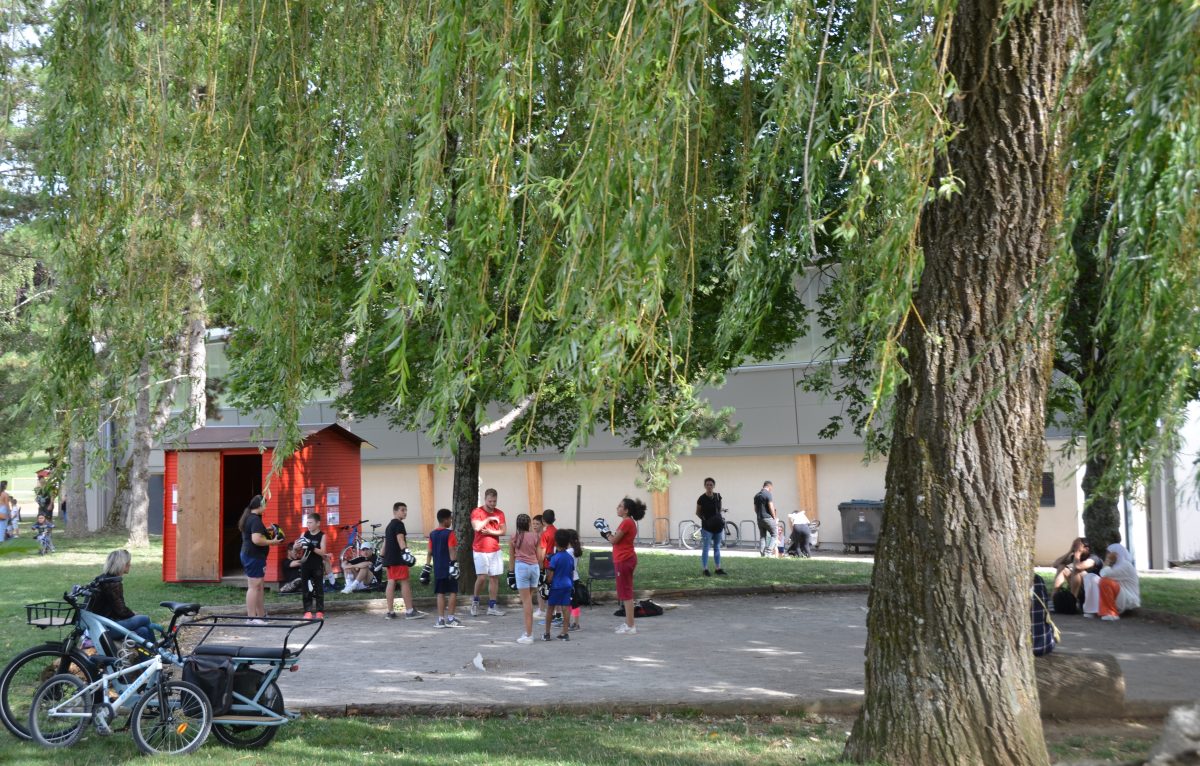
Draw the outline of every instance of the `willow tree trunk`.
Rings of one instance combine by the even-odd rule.
[[[459,437],[454,455],[454,470],[452,488],[452,502],[453,524],[458,543],[457,558],[460,566],[459,591],[464,594],[471,593],[474,586],[475,576],[472,548],[474,536],[470,516],[479,501],[479,478],[481,447],[481,439],[475,419],[471,418],[466,424],[467,433]]]
[[[1079,3],[1065,0],[1036,1],[1005,25],[1001,18],[1018,4],[986,0],[960,0],[955,9],[948,65],[959,86],[949,114],[963,129],[950,145],[945,159],[962,182],[963,194],[928,204],[919,230],[926,263],[914,305],[922,321],[910,320],[904,338],[910,379],[899,392],[887,474],[887,497],[869,604],[865,702],[845,751],[848,759],[896,764],[1047,764],[1029,636],[1031,557],[1044,452],[1044,405],[1052,361],[1055,316],[1047,302],[1046,266],[1065,185],[1056,136],[1068,63],[1082,30]]]

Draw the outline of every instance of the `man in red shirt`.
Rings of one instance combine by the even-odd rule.
[[[499,540],[506,532],[506,520],[503,512],[496,507],[498,496],[497,490],[488,487],[484,494],[484,504],[473,510],[470,517],[474,535],[472,546],[476,578],[470,612],[471,616],[477,616],[479,607],[480,591],[484,581],[488,583],[489,599],[487,616],[502,616],[505,612],[497,607],[497,601],[499,578],[504,571],[503,556]]]
[[[546,561],[556,552],[555,535],[557,530],[554,524],[556,516],[552,509],[546,509],[541,516],[543,523],[543,531],[538,542],[538,559],[539,565],[544,571],[546,568]],[[538,609],[533,615],[536,620],[545,616],[545,602],[540,587],[537,591]]]

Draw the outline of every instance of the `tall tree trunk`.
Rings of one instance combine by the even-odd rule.
[[[475,575],[472,551],[474,533],[469,516],[479,501],[479,476],[481,449],[481,439],[475,417],[471,416],[466,424],[467,433],[459,437],[455,452],[452,498],[453,524],[458,543],[457,558],[460,565],[459,593],[470,593],[474,587]]]
[[[207,415],[207,387],[206,309],[203,277],[195,276],[192,282],[194,302],[189,312],[187,339],[189,393],[187,410],[193,427],[199,428],[206,425]]]
[[[910,379],[899,391],[887,476],[887,497],[869,604],[865,703],[845,750],[848,759],[896,764],[1047,764],[1029,636],[1031,559],[1044,450],[1044,403],[1052,363],[1054,315],[1046,305],[1044,270],[1065,189],[1055,128],[1070,54],[1081,33],[1080,9],[1074,0],[1041,0],[1005,25],[1001,17],[1016,6],[996,0],[959,0],[947,64],[960,89],[949,109],[963,130],[950,144],[946,160],[963,183],[963,194],[927,205],[919,231],[926,264],[914,305],[922,321],[909,321],[904,338]]]
[[[1121,542],[1120,517],[1117,498],[1107,492],[1098,491],[1109,463],[1106,455],[1092,453],[1090,442],[1084,476],[1081,483],[1081,487],[1084,494],[1084,509],[1083,513],[1084,533],[1095,552],[1102,553],[1111,543]]]
[[[86,497],[86,441],[73,425],[68,446],[68,467],[65,478],[65,485],[62,495],[66,504],[67,518],[66,523],[68,531],[74,534],[88,532]]]
[[[158,390],[153,410],[151,406],[152,395],[150,357],[148,353],[143,359],[139,373],[135,406],[130,460],[127,526],[129,533],[128,546],[133,547],[145,547],[149,545],[148,519],[149,511],[149,459],[155,438],[163,429],[168,421],[183,364],[184,349],[176,345],[173,349],[173,358],[167,379]],[[182,338],[184,345],[188,339]]]

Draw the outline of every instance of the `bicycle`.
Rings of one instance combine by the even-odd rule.
[[[702,547],[703,542],[701,525],[694,520],[684,520],[678,526],[680,547],[688,550]],[[724,537],[722,544],[723,549],[735,547],[739,544],[739,534],[737,526],[731,521],[725,521]]]
[[[26,605],[27,624],[43,630],[54,629],[67,632],[59,641],[47,641],[21,652],[0,671],[0,723],[19,740],[28,741],[33,737],[28,727],[29,710],[37,690],[49,677],[59,674],[72,674],[89,684],[99,676],[98,656],[123,657],[126,661],[139,647],[150,653],[157,653],[156,644],[148,642],[115,623],[88,612],[87,608],[97,588],[107,579],[102,575],[87,585],[75,586],[58,601],[44,601]],[[162,638],[158,645],[173,647],[172,638],[180,617],[198,612],[199,604],[160,603],[174,612],[169,629],[158,628]],[[90,626],[87,615],[95,618]]]
[[[52,541],[52,530],[56,526],[48,522],[44,524],[35,524],[32,528],[35,533],[35,539],[39,545],[39,555],[44,556],[55,552],[55,548]]]
[[[113,669],[87,685],[74,674],[58,674],[46,681],[35,695],[29,716],[29,726],[33,740],[46,747],[69,747],[80,739],[88,723],[93,724],[101,735],[112,734],[111,721],[131,703],[130,726],[135,743],[142,752],[151,755],[171,755],[192,753],[203,744],[212,729],[213,715],[209,700],[203,691],[190,682],[168,679],[165,672],[164,655],[160,653],[132,666],[119,667],[119,657],[104,657],[100,663]],[[122,681],[133,673],[139,673],[131,682]],[[114,699],[110,692],[118,692]]]

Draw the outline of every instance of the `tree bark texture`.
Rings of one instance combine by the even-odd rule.
[[[452,499],[453,525],[458,542],[457,557],[460,566],[459,593],[471,593],[474,586],[475,576],[472,548],[474,534],[470,518],[471,513],[477,506],[481,448],[481,439],[475,419],[471,418],[467,424],[467,434],[459,436],[455,453]]]
[[[68,466],[63,494],[67,513],[66,527],[70,533],[80,533],[88,531],[86,499],[86,441],[73,426],[68,445]]]
[[[1085,501],[1083,515],[1085,535],[1091,544],[1093,550],[1103,557],[1105,551],[1110,544],[1121,541],[1120,516],[1117,498],[1106,492],[1100,492],[1097,488],[1103,478],[1108,466],[1107,456],[1096,454],[1089,454],[1085,466],[1085,473],[1081,483]]]
[[[887,476],[887,496],[869,603],[865,702],[844,753],[848,759],[896,764],[1047,764],[1029,635],[1030,571],[1044,450],[1044,406],[1052,362],[1055,317],[1046,305],[1044,272],[1066,184],[1054,131],[1071,51],[1081,36],[1080,7],[1072,0],[1042,0],[1005,25],[1001,18],[1012,5],[992,0],[961,0],[956,8],[947,64],[961,91],[950,105],[950,117],[962,127],[944,159],[962,181],[963,193],[927,204],[919,230],[926,264],[913,306],[921,318],[910,317],[903,339],[910,378],[899,390]]]
[[[189,311],[187,334],[188,374],[189,382],[188,409],[193,427],[197,428],[204,427],[207,421],[207,390],[206,305],[204,297],[204,283],[202,277],[197,276],[192,279],[193,298],[194,302]]]

